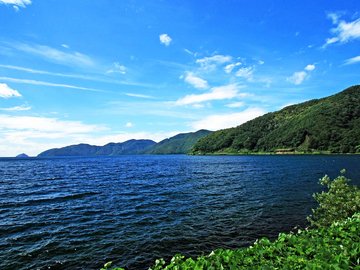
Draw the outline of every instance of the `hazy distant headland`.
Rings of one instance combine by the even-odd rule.
[[[67,146],[62,148],[50,149],[39,154],[38,157],[70,156],[113,156],[122,155],[145,154],[188,154],[196,142],[201,138],[211,133],[211,131],[205,130],[200,130],[196,132],[182,133],[157,143],[151,140],[129,140],[122,143],[110,143],[103,146],[97,146],[86,144],[82,144]]]

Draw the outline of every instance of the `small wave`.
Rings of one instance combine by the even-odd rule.
[[[33,206],[43,204],[56,203],[65,201],[70,200],[74,200],[79,199],[90,196],[98,195],[100,193],[94,192],[85,192],[87,193],[69,194],[71,195],[60,196],[48,198],[33,199],[25,201],[17,202],[10,202],[2,203],[0,204],[0,208],[9,208],[27,206]]]

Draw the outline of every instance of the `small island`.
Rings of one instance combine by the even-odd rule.
[[[23,153],[20,154],[15,157],[18,158],[29,158],[29,156],[27,154]]]

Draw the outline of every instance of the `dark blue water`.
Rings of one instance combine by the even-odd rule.
[[[131,156],[95,158],[35,159],[0,159],[0,269],[99,269],[103,263],[112,260],[118,265],[134,269],[147,269],[157,257],[168,258],[177,253],[193,256],[207,253],[216,248],[234,248],[250,244],[263,235],[272,238],[282,231],[289,231],[296,225],[304,226],[306,217],[314,205],[312,193],[321,190],[317,180],[325,174],[335,177],[342,168],[346,168],[354,183],[360,184],[360,156],[179,156]]]

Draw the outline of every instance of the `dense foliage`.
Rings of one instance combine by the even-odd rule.
[[[178,134],[178,135],[164,140],[158,143],[145,152],[152,154],[184,154],[189,153],[191,149],[200,138],[202,138],[211,133],[211,131],[205,130],[200,130],[196,132]]]
[[[220,153],[238,153],[261,152],[319,152],[342,153],[353,153],[360,152],[360,86],[353,86],[335,95],[323,99],[313,100],[303,103],[286,107],[280,111],[269,113],[234,128],[226,129],[215,132],[199,140],[192,149],[193,154]]]
[[[314,209],[312,215],[308,219],[312,226],[319,227],[324,226],[328,226],[335,221],[339,221],[351,216],[356,213],[360,213],[360,190],[357,186],[353,186],[349,185],[349,180],[343,175],[336,177],[333,181],[328,176],[324,176],[320,181],[320,184],[327,187],[327,191],[322,191],[324,192],[314,194],[314,197],[319,204],[318,208]]]

